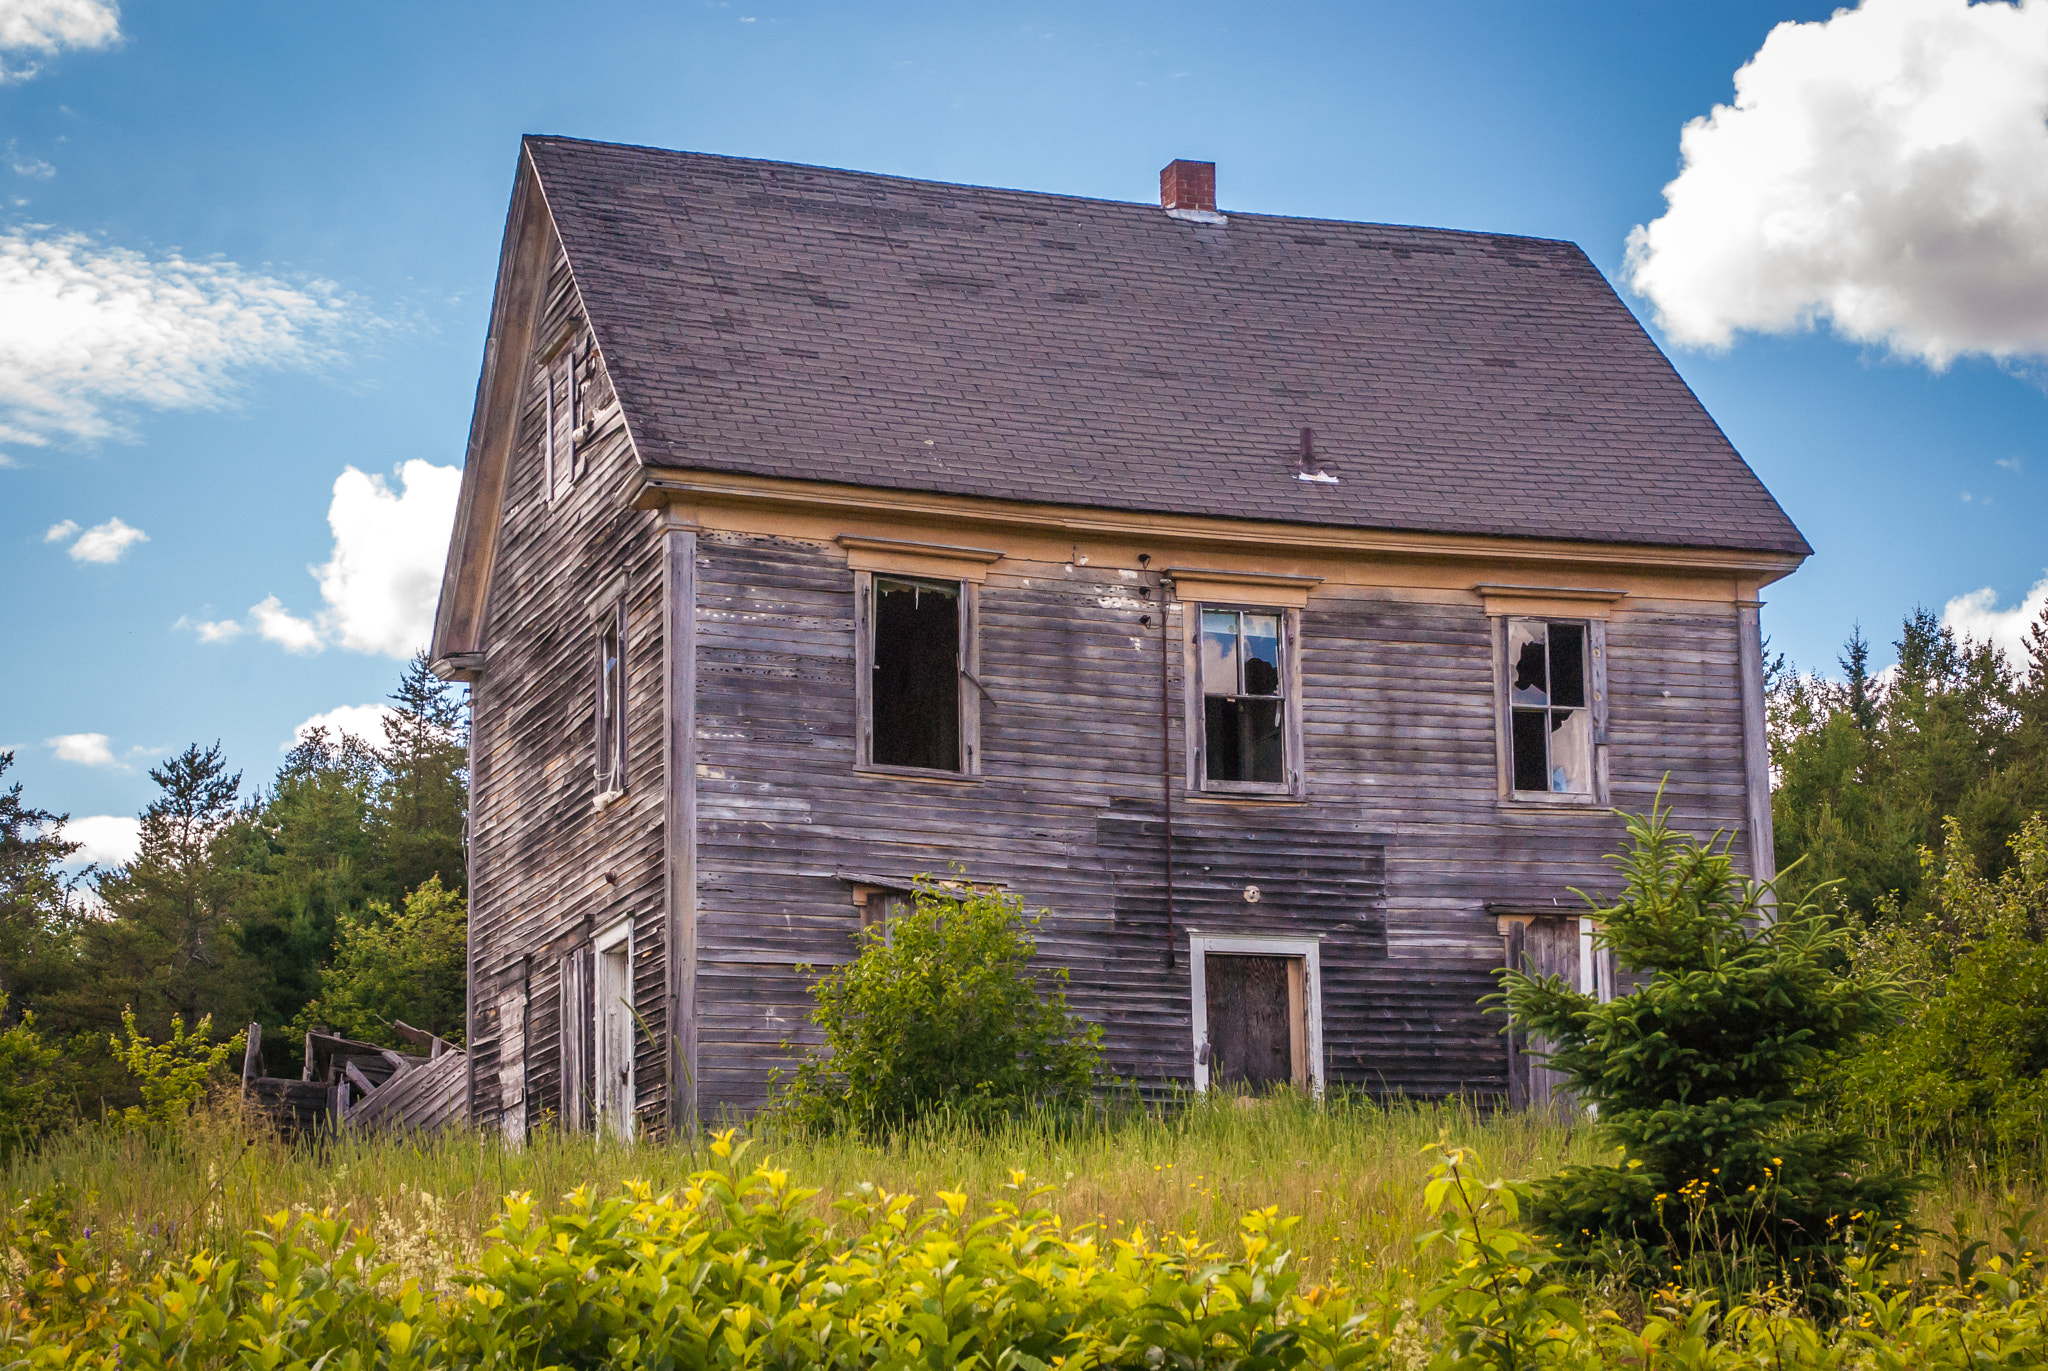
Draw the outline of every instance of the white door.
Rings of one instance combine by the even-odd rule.
[[[595,943],[594,1027],[596,1091],[596,1124],[599,1131],[627,1141],[634,1137],[634,1023],[632,1009],[632,929],[629,921],[601,938]]]

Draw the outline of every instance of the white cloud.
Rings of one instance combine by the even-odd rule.
[[[346,468],[334,484],[328,519],[334,541],[329,561],[313,570],[326,605],[313,620],[293,615],[274,594],[249,611],[255,631],[295,652],[317,651],[332,643],[356,651],[405,658],[428,644],[461,481],[461,470],[412,459],[399,467],[401,490],[395,492],[383,476]],[[179,622],[197,629],[203,641],[220,641],[222,626]]]
[[[134,543],[149,541],[146,533],[125,523],[117,517],[110,517],[106,522],[86,530],[69,549],[69,555],[73,560],[98,564],[117,563]],[[50,535],[46,533],[46,541],[50,541]]]
[[[247,631],[241,623],[233,620],[206,621],[194,620],[187,616],[182,616],[172,626],[174,630],[188,628],[194,631],[201,643],[210,644],[228,641],[240,636]]]
[[[2048,0],[1870,0],[1818,23],[1780,23],[1735,78],[1735,100],[1688,124],[1681,135],[1682,171],[1665,189],[1667,213],[1629,235],[1629,283],[1655,305],[1661,327],[1683,345],[1725,347],[1739,331],[1780,332],[1826,322],[1847,339],[1882,345],[1940,368],[1963,353],[2015,359],[2048,356]]]
[[[461,480],[461,470],[412,459],[398,469],[404,491],[394,494],[381,475],[368,475],[348,467],[335,484],[328,519],[335,539],[331,559],[317,571],[326,608],[321,620],[342,647],[404,659],[428,644]]]
[[[382,725],[384,719],[394,717],[397,711],[387,704],[373,703],[363,705],[343,706],[310,717],[295,727],[293,734],[293,744],[303,742],[315,727],[325,727],[332,739],[342,734],[352,735],[373,746],[381,747],[387,742]]]
[[[65,541],[80,530],[80,525],[68,518],[50,527],[46,532],[43,540],[46,544]]]
[[[2039,621],[2048,604],[2048,574],[2044,574],[2015,607],[2008,609],[1998,608],[1999,598],[1994,588],[1984,587],[1949,600],[1943,608],[1942,623],[1959,635],[1991,642],[2005,650],[2010,660],[2023,668],[2026,660],[2025,640],[2028,629]]]
[[[2020,472],[2023,464],[2020,456],[2015,455],[2003,458],[1996,459],[1994,464],[2003,469],[2016,473]]]
[[[10,69],[6,64],[7,54],[26,51],[49,56],[65,48],[95,48],[108,45],[120,38],[118,5],[105,0],[0,0],[0,83],[33,77],[40,68],[35,63]]]
[[[251,608],[250,614],[258,632],[266,639],[277,643],[294,653],[316,652],[325,647],[319,625],[295,616],[285,609],[277,596],[273,595]]]
[[[99,815],[72,819],[62,827],[63,837],[83,845],[71,859],[71,864],[95,862],[105,865],[126,865],[134,861],[140,850],[140,821],[134,817]]]
[[[87,766],[117,768],[121,765],[108,748],[109,737],[102,733],[80,733],[49,738],[44,741],[59,760]]]
[[[18,175],[34,179],[47,179],[55,175],[56,168],[47,161],[19,151],[17,140],[9,139],[6,146],[6,156],[9,167]]]
[[[194,262],[175,253],[153,258],[76,235],[18,230],[0,231],[0,443],[41,446],[58,439],[87,441],[124,436],[123,416],[130,408],[187,409],[218,407],[233,397],[236,374],[249,369],[306,366],[327,356],[319,338],[345,322],[351,307],[326,283],[293,284],[222,261]]]

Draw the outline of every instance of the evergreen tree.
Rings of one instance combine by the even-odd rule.
[[[389,1025],[395,1019],[458,1043],[463,1040],[466,987],[466,907],[462,895],[431,876],[397,909],[375,902],[363,914],[346,916],[339,929],[332,964],[320,973],[320,995],[300,1012],[300,1027],[322,1024],[350,1038],[396,1046],[402,1045]]]
[[[1739,877],[1725,847],[1673,832],[1667,808],[1654,807],[1650,815],[1629,818],[1630,851],[1615,859],[1625,885],[1617,904],[1598,911],[1598,939],[1641,984],[1634,993],[1602,1003],[1554,978],[1504,972],[1504,1001],[1519,1027],[1550,1042],[1549,1066],[1565,1075],[1577,1100],[1596,1107],[1599,1130],[1624,1153],[1615,1166],[1572,1166],[1538,1186],[1533,1218],[1569,1256],[1618,1258],[1622,1269],[1661,1282],[1717,1284],[1790,1275],[1801,1286],[1832,1264],[1851,1236],[1895,1238],[1914,1187],[1901,1175],[1867,1169],[1864,1136],[1823,1119],[1812,1103],[1811,1076],[1824,1059],[1884,1025],[1904,1002],[1900,981],[1875,970],[1843,975],[1849,938],[1808,904],[1765,919],[1767,888]]]
[[[242,956],[232,903],[242,877],[235,860],[246,844],[236,803],[242,777],[229,774],[218,743],[203,750],[195,744],[148,773],[161,792],[142,813],[140,854],[132,865],[101,877],[98,889],[109,916],[87,924],[83,959],[92,970],[91,983],[51,999],[68,1010],[69,1028],[97,1028],[111,1033],[124,1005],[132,1005],[142,1022],[154,1029],[167,1028],[173,1015],[193,1023],[210,1012],[229,1024],[242,1021],[259,999],[258,972]]]
[[[466,888],[467,742],[466,703],[458,689],[434,676],[423,651],[410,660],[391,699],[396,711],[384,720],[385,744],[378,754],[383,774],[376,790],[376,821],[384,868],[380,897],[395,905],[434,876],[458,893]]]
[[[62,867],[81,845],[63,837],[62,827],[69,817],[30,806],[23,799],[19,781],[0,793],[0,996],[11,996],[16,1006],[53,986],[66,984],[75,972],[78,930],[85,912],[77,894],[83,876],[66,874]],[[16,754],[0,751],[0,779],[13,766]]]

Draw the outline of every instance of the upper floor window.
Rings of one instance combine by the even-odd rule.
[[[1509,618],[1506,636],[1506,670],[1511,789],[1518,796],[1538,793],[1590,797],[1595,794],[1595,705],[1592,671],[1594,653],[1589,623]]]
[[[626,789],[627,763],[627,723],[626,690],[627,680],[625,603],[621,600],[598,620],[596,714],[596,786],[600,799],[621,794]]]
[[[966,688],[971,647],[969,588],[964,582],[872,573],[862,576],[861,653],[866,678],[861,696],[861,764],[873,767],[959,773],[974,769]]]
[[[1294,793],[1299,775],[1299,677],[1292,667],[1292,612],[1281,608],[1233,608],[1200,604],[1195,657],[1195,692],[1199,702],[1196,778],[1200,789],[1221,792]]]

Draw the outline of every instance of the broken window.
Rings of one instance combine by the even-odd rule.
[[[1283,616],[1280,611],[1201,608],[1198,663],[1203,705],[1203,778],[1211,783],[1283,786],[1287,781],[1287,726],[1286,673],[1283,669]]]
[[[622,600],[601,622],[598,642],[596,731],[596,784],[600,796],[624,792],[626,780],[626,718],[625,607]]]
[[[916,580],[875,575],[872,580],[869,760],[873,765],[957,772],[963,771],[961,681],[963,667],[962,590],[960,582]]]
[[[1593,715],[1589,673],[1588,628],[1585,623],[1509,620],[1507,627],[1507,661],[1511,739],[1512,788],[1516,793],[1593,794]]]

